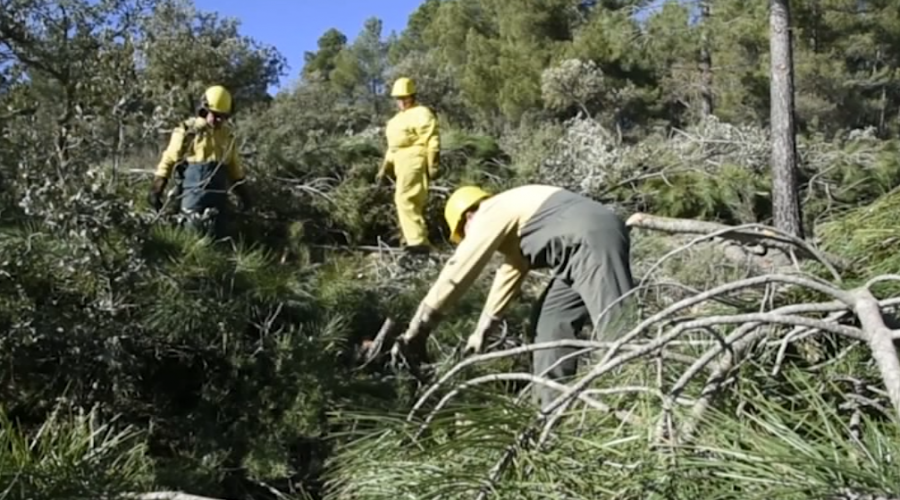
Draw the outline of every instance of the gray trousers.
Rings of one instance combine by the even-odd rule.
[[[533,337],[536,343],[574,338],[586,324],[590,324],[598,334],[593,339],[605,341],[617,338],[625,332],[629,322],[625,313],[630,298],[619,302],[600,318],[601,312],[634,287],[630,265],[630,241],[627,228],[619,219],[608,214],[601,214],[599,222],[582,219],[571,221],[583,231],[577,238],[572,238],[571,252],[564,266],[554,270],[554,275],[533,308],[531,324]],[[533,370],[535,374],[563,383],[569,380],[577,373],[578,361],[575,356],[559,363],[560,359],[575,352],[576,348],[557,348],[533,351]],[[559,391],[536,384],[533,394],[535,403],[545,407],[560,395]]]
[[[181,211],[187,217],[186,226],[192,229],[204,232],[215,238],[221,238],[226,236],[228,231],[228,182],[225,167],[217,162],[189,164],[184,168],[182,186]],[[218,211],[212,220],[202,225],[199,219],[204,210],[212,207]]]

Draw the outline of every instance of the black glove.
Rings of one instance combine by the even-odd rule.
[[[156,177],[151,185],[148,195],[148,203],[158,212],[162,209],[163,203],[162,196],[166,183],[166,179],[160,177]]]
[[[397,338],[391,352],[391,356],[395,361],[402,356],[413,365],[417,365],[428,360],[426,344],[427,338],[441,320],[441,314],[426,305],[422,302],[404,334]]]
[[[249,211],[253,206],[250,193],[248,187],[244,181],[240,181],[240,183],[235,185],[234,189],[236,194],[239,198],[241,202],[241,211]]]

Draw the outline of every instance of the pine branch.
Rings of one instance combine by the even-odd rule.
[[[200,496],[177,492],[151,492],[149,493],[131,494],[123,495],[124,498],[132,500],[225,500],[217,498]]]
[[[733,226],[707,221],[663,217],[642,213],[636,213],[629,217],[625,224],[631,227],[638,227],[673,234],[696,234],[705,235],[709,238],[720,238],[734,241],[743,245],[756,245],[768,249],[775,249],[788,256],[796,255],[802,258],[818,261],[827,267],[837,282],[841,279],[836,268],[847,269],[850,265],[848,261],[837,256],[825,254],[804,240],[794,237],[764,224],[749,224],[738,226]]]

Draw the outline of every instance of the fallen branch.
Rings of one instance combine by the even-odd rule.
[[[767,335],[765,330],[754,331],[765,325],[759,322],[754,322],[743,325],[730,334],[726,340],[729,350],[721,361],[715,367],[712,374],[708,378],[689,415],[679,427],[677,438],[683,443],[691,439],[695,430],[702,419],[713,398],[725,384],[726,375],[742,357],[746,350],[758,340]],[[670,391],[671,396],[677,396],[696,372],[693,370],[698,370],[712,360],[713,356],[722,351],[710,350],[675,383]],[[771,312],[800,312],[801,305],[778,308]],[[838,311],[831,314],[824,321],[837,320],[845,311]],[[797,326],[786,338],[796,331],[816,330],[807,326]],[[657,439],[661,439],[661,428],[657,428]],[[825,306],[830,304],[820,304]]]
[[[423,421],[413,439],[417,440],[431,422],[437,413],[447,405],[451,399],[467,388],[486,383],[498,381],[526,381],[554,389],[561,392],[567,390],[565,385],[547,378],[540,377],[527,373],[501,373],[481,376],[461,383],[445,395],[429,413]],[[587,392],[577,395],[577,399],[583,402],[588,406],[604,413],[613,412],[610,407],[590,397]],[[638,421],[632,416],[623,412],[616,412],[616,416],[625,422],[634,424]]]
[[[579,350],[565,356],[552,365],[543,373],[537,374],[537,377],[545,377],[547,372],[558,364],[572,357],[577,357],[593,351],[612,347],[612,342],[605,342],[575,339],[563,340],[528,344],[507,349],[473,356],[461,361],[453,366],[426,390],[419,398],[407,414],[407,421],[411,421],[427,400],[432,396],[448,381],[466,367],[474,364],[541,350],[561,348],[575,348]],[[624,346],[630,350],[642,348],[642,344],[632,344]],[[685,358],[679,358],[673,354],[671,355],[677,359],[687,363]],[[527,391],[530,386],[530,382],[521,392]]]
[[[149,492],[151,493],[131,494],[123,495],[124,498],[135,500],[225,500],[217,498],[200,496],[177,492]]]
[[[760,285],[775,283],[781,283],[807,287],[837,299],[849,303],[844,292],[829,284],[820,282],[810,278],[780,274],[767,274],[728,283],[721,285],[694,296],[688,297],[673,304],[644,320],[630,331],[615,341],[615,346],[609,350],[605,357],[600,363],[605,363],[615,354],[618,348],[630,342],[655,324],[673,318],[675,314],[682,310],[727,293],[745,289]],[[592,336],[596,335],[597,331],[593,331]]]
[[[397,329],[398,326],[392,318],[386,318],[379,331],[373,340],[369,341],[364,341],[362,349],[362,354],[365,360],[363,364],[353,371],[362,370],[375,360],[382,353],[390,349],[399,333]]]
[[[769,313],[751,313],[738,315],[712,316],[679,324],[670,331],[645,347],[599,364],[555,400],[540,410],[535,421],[524,430],[515,444],[510,447],[505,455],[492,469],[488,478],[493,483],[512,458],[518,448],[535,433],[538,426],[543,427],[536,444],[539,448],[545,443],[554,425],[563,416],[563,410],[575,399],[586,390],[587,386],[603,375],[629,361],[655,351],[688,330],[719,324],[737,324],[762,321],[773,323],[812,327],[855,338],[859,338],[858,330],[840,325],[830,325],[819,320],[793,315],[781,315]]]
[[[478,363],[536,351],[566,347],[588,349],[599,349],[608,347],[609,343],[573,339],[536,343],[520,346],[500,351],[476,355],[468,358],[456,364],[427,389],[412,407],[407,416],[407,421],[411,421],[415,414],[434,393],[451,378],[468,366]]]
[[[582,391],[595,380],[609,371],[634,358],[655,351],[688,329],[721,324],[733,324],[759,322],[811,327],[859,339],[864,339],[859,330],[841,325],[830,324],[823,321],[795,315],[782,315],[770,313],[759,313],[717,316],[713,316],[680,324],[645,348],[613,358],[620,347],[639,335],[652,325],[672,316],[676,311],[708,299],[709,297],[759,284],[776,283],[784,283],[807,287],[828,295],[848,305],[855,304],[850,293],[838,289],[831,285],[808,278],[786,275],[765,275],[722,285],[697,296],[682,300],[645,320],[615,342],[617,346],[609,349],[603,359],[586,375],[541,411],[538,420],[542,422],[544,427],[539,442],[543,443],[554,425],[562,416],[565,409],[572,400],[573,395]],[[900,379],[900,368],[898,368],[898,379]]]
[[[663,347],[666,343],[687,331],[708,326],[762,322],[786,325],[803,326],[830,332],[857,340],[862,338],[861,333],[855,328],[842,325],[830,324],[823,321],[796,315],[769,313],[749,313],[717,316],[710,316],[678,324],[655,342],[648,344],[644,347],[598,364],[585,376],[569,389],[573,395],[582,392],[591,383],[607,373],[631,360],[651,353]],[[552,426],[562,414],[555,411],[559,405],[571,398],[564,395],[549,405],[547,412],[553,412],[553,416],[548,422],[543,435],[546,436]]]
[[[731,226],[714,222],[663,217],[642,213],[635,213],[626,220],[626,225],[675,234],[691,234],[708,235],[734,241],[746,245],[756,245],[777,250],[789,257],[794,255],[818,261],[827,267],[837,281],[841,279],[836,268],[847,269],[851,263],[840,257],[823,253],[804,240],[795,237],[763,224],[749,224],[738,226]]]
[[[895,412],[894,417],[900,417],[900,361],[893,340],[893,331],[885,325],[878,302],[868,289],[863,288],[852,291],[854,311],[860,320],[866,341],[878,366],[884,384]]]
[[[618,388],[606,389],[589,389],[597,379],[632,361],[662,352],[681,336],[691,330],[706,329],[716,325],[737,325],[724,339],[718,332],[713,332],[718,341],[680,375],[668,392],[663,407],[678,399],[690,380],[705,368],[714,371],[692,404],[692,413],[674,434],[680,441],[690,437],[716,392],[729,381],[724,378],[750,347],[769,333],[765,328],[776,325],[791,326],[795,329],[782,331],[782,346],[809,332],[828,332],[867,343],[878,366],[895,418],[900,415],[900,363],[894,343],[900,336],[900,331],[892,330],[885,324],[882,309],[894,305],[900,298],[878,301],[867,288],[880,281],[900,280],[900,276],[880,276],[871,280],[863,287],[853,290],[843,290],[821,279],[787,274],[770,274],[727,283],[678,301],[645,319],[615,341],[603,343],[604,355],[587,373],[571,384],[552,402],[540,409],[534,419],[524,427],[488,472],[484,487],[477,497],[484,498],[523,447],[538,448],[544,445],[556,424],[575,400],[595,407],[596,400],[584,401],[584,396],[616,392]],[[786,305],[769,311],[685,319],[677,317],[680,311],[723,295],[762,285],[767,286],[775,283],[792,285],[817,291],[831,298],[830,302]],[[801,240],[793,240],[776,233],[737,233],[741,241],[754,241],[793,254],[798,249],[837,272],[817,250]],[[646,335],[651,328],[664,328],[656,338],[638,346],[634,340]],[[860,328],[838,323],[852,311],[859,318]],[[463,366],[457,366],[425,394],[418,405]],[[717,225],[702,228],[733,235],[739,228]],[[601,348],[597,343],[583,342],[583,351],[589,351]],[[813,318],[801,314],[829,314],[825,319]],[[533,350],[535,346],[525,346],[515,349],[517,353]],[[725,356],[716,365],[711,362],[724,352]],[[511,353],[505,352],[486,355],[500,357]],[[453,395],[447,395],[440,406]],[[768,291],[763,302],[769,297]]]
[[[892,342],[899,335],[885,325],[880,309],[891,301],[877,301],[867,289],[845,291],[819,279],[783,274],[772,274],[731,282],[678,301],[645,319],[606,348],[604,357],[552,402],[540,409],[534,419],[524,427],[487,474],[486,483],[477,498],[485,498],[489,490],[523,447],[540,447],[545,443],[556,423],[562,418],[570,404],[586,395],[603,393],[588,389],[596,380],[630,361],[660,352],[684,333],[697,329],[707,329],[715,325],[740,325],[693,364],[675,383],[668,395],[669,400],[676,400],[688,381],[723,351],[729,351],[725,359],[717,365],[702,391],[699,399],[694,401],[693,414],[679,430],[678,436],[689,435],[712,396],[722,384],[724,376],[748,347],[765,335],[767,331],[754,331],[766,325],[782,325],[809,330],[829,332],[868,343],[879,366],[887,393],[896,413],[900,415],[900,362]],[[789,284],[815,290],[834,299],[827,303],[789,305],[767,312],[711,316],[686,321],[675,316],[680,311],[719,296],[757,286],[775,283]],[[652,341],[637,347],[631,343],[654,327],[663,327],[670,326]],[[853,310],[860,319],[862,329],[836,323],[849,310]],[[817,319],[799,315],[805,313],[833,313],[829,318]],[[870,284],[897,277],[881,277],[873,280]],[[584,350],[593,350],[598,346],[585,345]]]
[[[719,345],[711,349],[696,361],[695,365],[689,368],[670,389],[672,395],[677,395],[685,388],[690,379],[717,355],[728,347],[732,357],[739,357],[741,352],[729,343],[730,339],[742,329],[751,330],[763,326],[764,322],[752,322],[744,325],[726,339],[724,345]],[[817,312],[822,313],[831,312],[829,313],[842,312],[850,307],[843,303],[836,301],[826,303],[790,305],[778,308],[763,314],[799,314]],[[730,362],[725,361],[715,368],[717,372]],[[824,321],[832,321],[838,317],[828,317]],[[797,328],[809,328],[806,326],[801,326]]]
[[[518,449],[533,437],[539,427],[543,427],[536,445],[541,446],[546,440],[551,430],[572,401],[599,377],[627,362],[656,351],[688,330],[720,324],[734,324],[760,322],[805,326],[825,330],[859,339],[859,331],[853,328],[831,324],[801,316],[760,313],[714,316],[681,323],[672,328],[669,332],[643,347],[614,358],[616,352],[655,324],[669,320],[679,311],[723,294],[760,285],[774,283],[784,283],[807,287],[831,296],[840,301],[849,303],[847,293],[828,284],[808,278],[786,275],[773,274],[755,277],[721,285],[698,295],[681,300],[648,318],[613,343],[602,360],[584,376],[548,405],[540,410],[535,420],[523,430],[488,474],[488,483],[492,485],[517,453]],[[487,490],[482,490],[477,498],[484,498]]]

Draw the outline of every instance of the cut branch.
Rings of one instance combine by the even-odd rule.
[[[850,266],[849,262],[837,256],[825,254],[804,240],[787,234],[772,227],[761,224],[750,224],[739,226],[731,226],[714,222],[664,217],[641,213],[635,213],[626,221],[625,225],[675,234],[689,234],[712,235],[746,245],[757,245],[767,249],[779,250],[787,256],[797,255],[804,258],[818,261],[829,268],[836,279],[840,281],[840,276],[835,268],[846,269]]]
[[[879,368],[882,379],[894,409],[895,418],[900,417],[900,363],[893,341],[893,331],[886,326],[877,300],[866,288],[854,290],[853,296],[856,300],[854,310],[858,317],[862,326],[866,341]]]
[[[677,302],[645,319],[615,341],[604,343],[605,355],[577,380],[563,388],[554,383],[548,384],[563,392],[555,400],[541,408],[489,471],[486,484],[493,485],[523,447],[542,447],[572,401],[581,401],[596,407],[597,400],[584,400],[584,396],[618,390],[589,388],[595,381],[627,363],[660,353],[690,330],[707,329],[716,325],[738,325],[726,338],[714,333],[719,341],[682,373],[663,400],[664,407],[677,400],[689,381],[705,368],[714,372],[703,387],[699,398],[691,402],[692,413],[676,433],[668,426],[670,436],[683,440],[690,437],[716,392],[729,381],[724,378],[748,349],[767,334],[773,325],[793,326],[794,330],[784,330],[789,337],[795,331],[828,332],[859,341],[867,342],[878,365],[886,393],[892,404],[895,417],[900,415],[900,361],[893,343],[900,335],[885,325],[882,309],[893,305],[897,299],[877,300],[866,287],[850,291],[842,290],[827,282],[813,278],[783,274],[770,274],[727,283]],[[788,305],[766,312],[706,316],[687,320],[675,316],[679,311],[729,293],[772,283],[788,284],[814,290],[830,297],[831,302]],[[631,343],[652,328],[665,329],[652,341],[638,345]],[[861,328],[837,323],[852,310],[860,320]],[[867,285],[897,278],[893,276],[881,276],[870,281]],[[829,314],[826,318],[818,319],[800,314]],[[585,342],[584,350],[595,350],[598,346]],[[712,364],[713,359],[724,353],[724,358],[716,365]],[[440,402],[440,407],[455,394],[457,389]],[[449,374],[440,382],[446,382],[458,369]],[[477,498],[483,498],[488,494],[485,488]],[[429,389],[427,396],[433,393],[439,383]],[[798,248],[806,248],[801,240]],[[516,350],[526,351],[530,345]],[[492,353],[498,357],[509,354]],[[809,247],[811,256],[816,250]]]
[[[149,492],[151,493],[129,494],[122,496],[126,499],[133,500],[224,500],[217,498],[193,495],[179,492]]]
[[[486,375],[463,382],[446,394],[428,414],[413,439],[418,439],[433,419],[435,415],[447,405],[451,399],[461,393],[464,389],[486,383],[501,381],[525,381],[554,389],[560,392],[564,392],[568,386],[552,380],[527,373],[504,373]],[[603,413],[609,413],[613,410],[608,406],[590,397],[587,391],[575,396],[590,407]],[[616,416],[624,422],[634,424],[638,422],[633,415],[623,412],[615,412]]]

